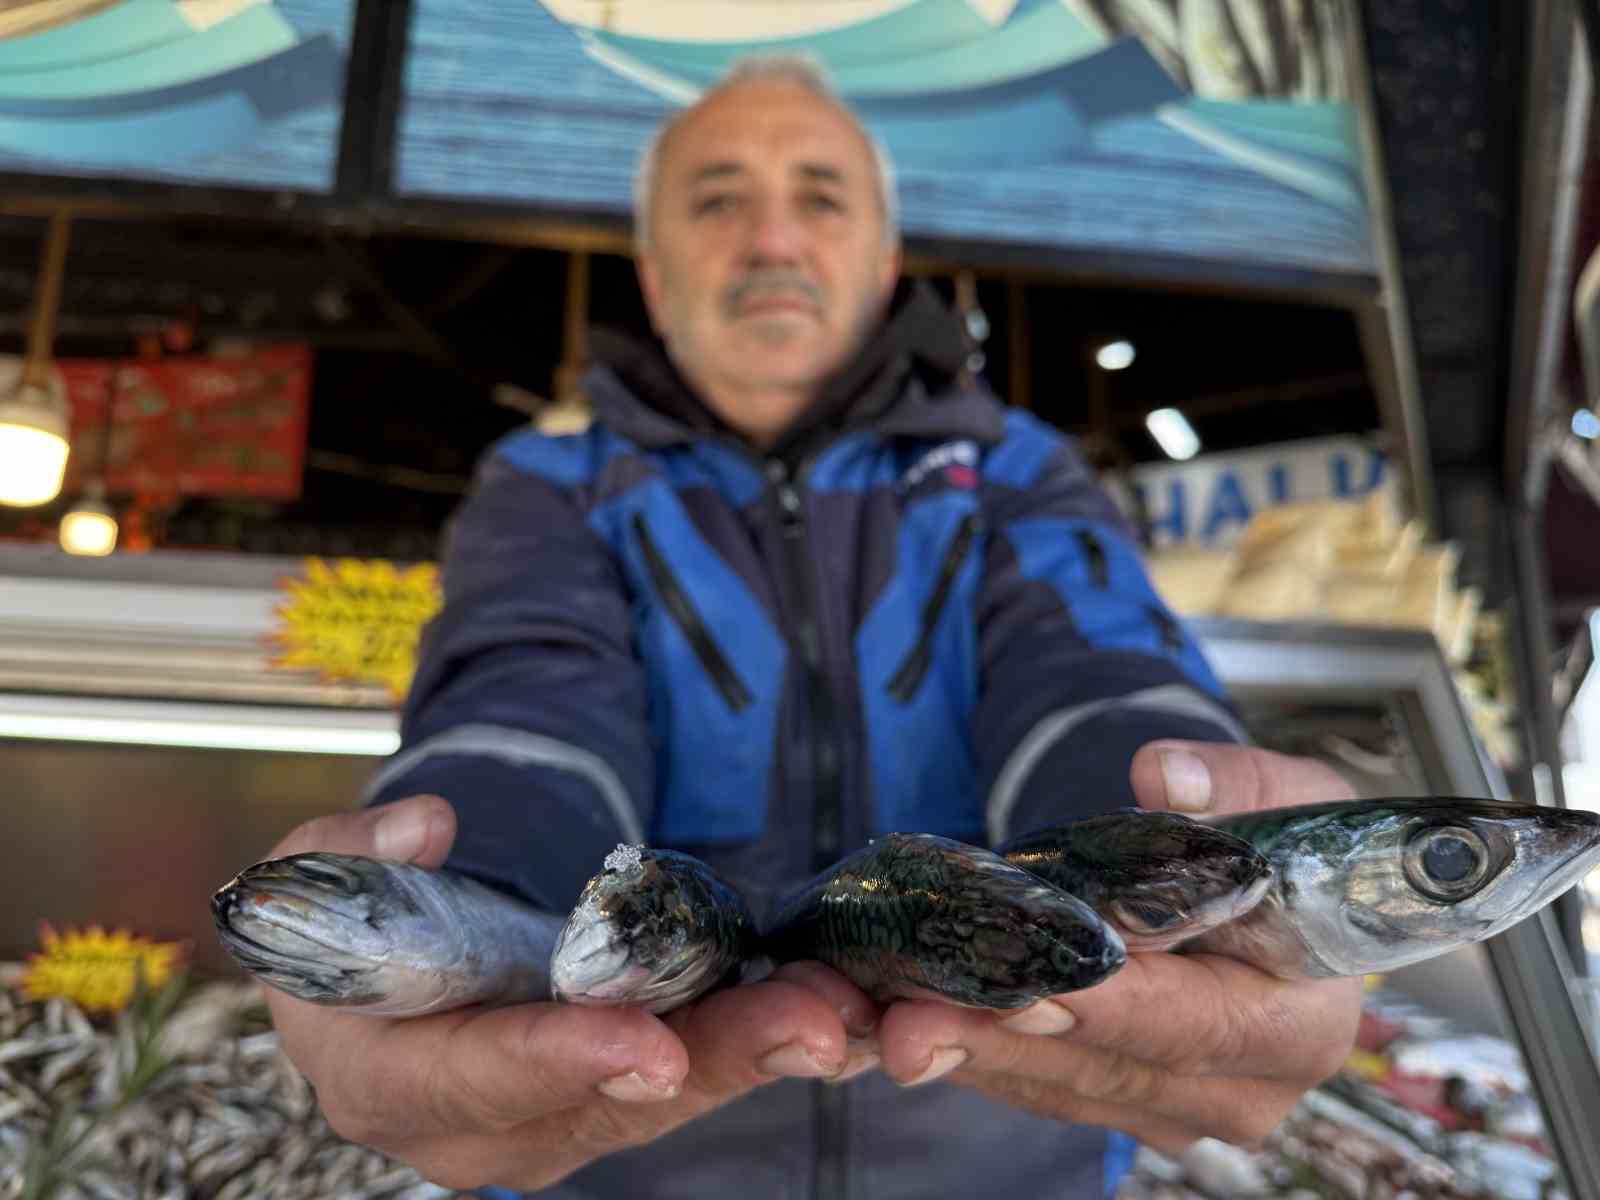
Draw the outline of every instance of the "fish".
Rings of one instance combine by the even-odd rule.
[[[559,935],[552,959],[552,990],[556,1000],[587,1005],[634,1004],[656,1014],[669,1011],[736,980],[752,956],[756,928],[744,898],[704,863],[686,853],[621,844],[606,858],[603,870],[589,881]]]
[[[696,998],[731,976],[748,958],[754,927],[743,899],[699,860],[670,851],[619,845],[565,917],[538,910],[458,873],[354,856],[311,853],[257,863],[216,892],[211,905],[220,940],[234,959],[260,980],[301,999],[375,1016],[412,1017],[478,1004],[488,1007],[551,1000],[589,1005],[634,1005],[659,1013]]]
[[[935,835],[895,833],[874,839],[786,897],[760,940],[761,950],[776,963],[812,958],[833,967],[881,1004],[894,999],[937,998],[970,1007],[1009,1009],[1096,984],[1120,969],[1127,956],[1121,939],[1086,903],[986,850]]]
[[[495,1006],[551,999],[550,959],[563,925],[563,917],[542,912],[456,872],[355,856],[316,852],[268,860],[246,868],[212,896],[212,915],[221,943],[235,961],[265,983],[302,1000],[374,1016],[411,1017],[477,1004]]]
[[[1207,952],[1235,957],[1283,978],[1352,976],[1379,973],[1429,959],[1493,936],[1539,911],[1600,862],[1600,813],[1470,798],[1403,797],[1335,802],[1275,809],[1215,819],[1214,826],[1250,843],[1272,863],[1273,880],[1263,900],[1238,920],[1212,928],[1179,947],[1184,953]]]
[[[1180,814],[1129,808],[1048,827],[1016,837],[995,849],[1004,859],[1084,901],[1114,928],[1131,954],[1167,950],[1222,923],[1239,919],[1263,899],[1272,881],[1272,869],[1265,856],[1244,840]]]

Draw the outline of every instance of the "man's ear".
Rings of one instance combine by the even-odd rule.
[[[647,251],[638,251],[635,257],[636,273],[652,327],[658,334],[662,332],[661,311],[661,287],[659,267],[653,255]]]

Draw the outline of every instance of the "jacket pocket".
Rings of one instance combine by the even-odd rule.
[[[752,693],[729,662],[653,539],[642,514],[634,514],[632,524],[648,574],[666,609],[685,636],[698,659],[729,708],[737,714],[754,703]]]
[[[942,559],[935,587],[922,612],[918,639],[910,652],[897,668],[887,685],[888,694],[900,703],[908,703],[915,694],[930,666],[932,654],[932,639],[960,568],[982,526],[981,516],[973,512],[964,517]]]

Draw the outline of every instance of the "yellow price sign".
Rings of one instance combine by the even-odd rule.
[[[285,579],[282,585],[289,597],[275,609],[280,623],[272,638],[283,650],[272,664],[282,669],[313,669],[329,680],[381,683],[398,699],[404,697],[415,671],[417,646],[423,626],[443,604],[437,568],[433,563],[400,568],[384,560],[341,559],[330,563],[314,558],[307,560],[304,577]]]

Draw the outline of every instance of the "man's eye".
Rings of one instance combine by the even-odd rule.
[[[731,211],[737,206],[738,197],[728,194],[714,194],[701,197],[695,201],[692,207],[693,214],[697,216],[722,214]]]
[[[843,206],[838,199],[831,195],[823,193],[812,193],[802,198],[802,205],[809,211],[816,212],[835,212],[842,211]]]

